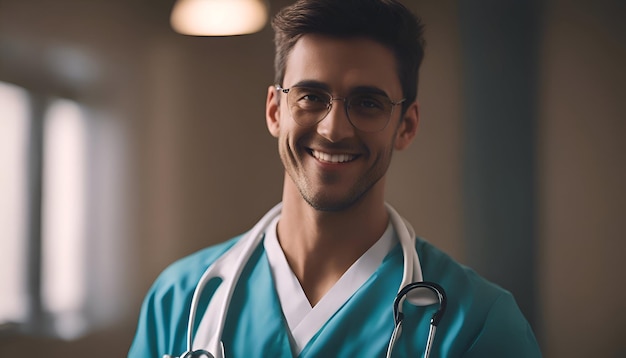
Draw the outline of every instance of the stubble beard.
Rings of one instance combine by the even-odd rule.
[[[365,174],[358,179],[345,195],[333,197],[333,195],[322,188],[315,190],[315,186],[303,171],[302,158],[296,158],[296,154],[286,146],[286,148],[280,150],[280,155],[287,173],[299,192],[304,201],[315,210],[325,212],[338,212],[346,210],[352,207],[365,197],[370,191],[380,180],[385,174],[391,162],[392,150],[393,146],[384,149]],[[317,184],[317,186],[330,185],[338,180],[337,175],[330,174],[318,179],[321,184]],[[303,156],[309,154],[300,154]]]

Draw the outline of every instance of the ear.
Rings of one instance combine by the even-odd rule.
[[[408,107],[401,121],[396,132],[396,138],[394,146],[395,150],[403,150],[407,148],[410,144],[415,136],[417,132],[419,121],[419,102],[416,100]]]
[[[279,136],[280,128],[280,107],[279,94],[274,86],[269,86],[268,88],[266,104],[266,124],[270,133],[276,138]]]

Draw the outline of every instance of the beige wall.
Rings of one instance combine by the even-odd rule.
[[[626,27],[622,21],[626,8],[617,2],[563,1],[551,1],[547,8],[541,72],[541,114],[539,122],[538,164],[539,170],[539,231],[540,257],[539,278],[545,352],[548,357],[622,357],[626,355],[626,289],[624,285],[623,257],[626,252],[626,222],[623,217],[626,210],[626,140],[626,118],[623,105],[626,98]]]
[[[111,357],[123,356],[131,341],[141,299],[156,276],[168,263],[209,244],[223,240],[249,228],[263,212],[280,199],[282,174],[274,140],[266,131],[264,121],[265,93],[273,78],[271,34],[268,28],[258,34],[233,38],[190,38],[173,34],[166,23],[171,2],[87,1],[0,0],[0,44],[13,43],[37,49],[40,54],[62,44],[92,56],[100,74],[86,83],[68,85],[77,98],[109,112],[125,131],[127,148],[125,169],[127,221],[119,255],[110,265],[124,267],[117,289],[121,315],[117,322],[73,343],[15,336],[0,336],[0,356],[12,356],[27,347],[32,355]],[[624,97],[624,33],[616,35],[617,22],[606,26],[615,16],[603,2],[571,2],[552,0],[547,4],[541,71],[538,159],[540,262],[538,284],[542,314],[539,336],[547,357],[617,356],[625,352],[622,338],[626,335],[625,290],[621,285],[619,255],[625,253],[623,214],[626,203],[623,187],[626,177],[623,155],[626,151],[620,137],[626,128],[620,105]],[[461,204],[463,124],[460,45],[455,1],[406,1],[421,14],[426,24],[427,53],[420,81],[421,126],[416,142],[406,151],[396,155],[390,172],[388,197],[422,235],[461,261],[465,261]],[[7,52],[0,52],[0,79],[32,87],[55,87],[68,81],[51,76],[44,61],[10,60]],[[272,1],[273,11],[290,1]],[[44,75],[32,75],[34,68]]]

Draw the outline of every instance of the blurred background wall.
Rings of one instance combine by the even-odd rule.
[[[626,289],[624,283],[626,183],[624,100],[626,96],[626,49],[625,4],[619,1],[551,0],[542,2],[478,1],[405,1],[426,23],[427,53],[420,77],[421,126],[416,142],[406,151],[397,154],[390,172],[388,198],[414,225],[418,234],[513,292],[533,326],[546,357],[626,357]],[[270,27],[252,35],[214,38],[178,36],[168,25],[173,0],[80,1],[76,0],[0,0],[0,81],[28,91],[35,115],[47,98],[65,98],[81,105],[85,114],[86,203],[83,258],[84,330],[70,338],[54,337],[55,324],[39,323],[50,328],[3,325],[0,334],[0,356],[93,357],[125,357],[133,336],[141,300],[158,273],[176,259],[247,230],[281,197],[282,171],[274,139],[265,131],[264,114],[266,89],[273,81],[273,47]],[[33,266],[26,264],[5,272],[3,277],[32,277]],[[291,1],[271,0],[271,14]],[[30,226],[24,230],[25,241],[42,231]],[[28,202],[37,202],[30,180]],[[11,169],[1,162],[0,174],[8,176]],[[37,216],[26,207],[22,216]],[[40,258],[41,250],[25,250]],[[31,283],[27,292],[38,292]],[[8,295],[0,292],[0,304]]]

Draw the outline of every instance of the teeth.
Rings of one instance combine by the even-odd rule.
[[[350,161],[354,159],[355,157],[354,155],[344,154],[333,154],[325,153],[313,150],[312,153],[314,157],[321,161],[333,163],[341,163]]]

